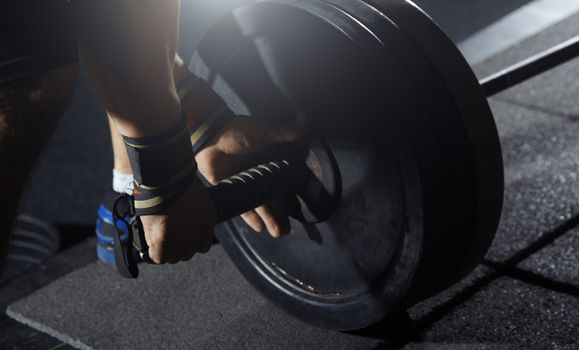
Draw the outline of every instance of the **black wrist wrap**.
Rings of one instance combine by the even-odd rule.
[[[124,142],[126,147],[133,172],[134,182],[134,207],[136,216],[157,214],[176,200],[193,182],[196,175],[197,167],[191,146],[190,136],[186,126],[186,120],[183,115],[178,123],[170,129],[159,135],[151,137],[135,138],[124,137]]]
[[[195,121],[189,128],[191,135],[191,142],[194,154],[198,153],[205,146],[208,141],[222,131],[226,126],[235,116],[218,94],[216,94],[208,83],[193,74],[189,74],[179,82],[176,87],[181,101],[184,101],[189,98],[198,98],[203,95],[201,102],[205,106],[200,114]]]
[[[207,142],[222,131],[226,126],[235,116],[231,110],[221,101],[219,101],[213,105],[194,122],[190,129],[191,134],[190,139],[192,149],[195,154],[205,147]]]

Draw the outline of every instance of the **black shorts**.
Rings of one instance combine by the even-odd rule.
[[[0,85],[2,85],[28,77],[46,72],[78,61],[78,57],[76,12],[74,3],[70,0],[0,0]]]

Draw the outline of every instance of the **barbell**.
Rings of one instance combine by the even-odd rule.
[[[218,21],[204,37],[191,59],[189,69],[209,83],[235,113],[258,118],[273,118],[280,123],[291,121],[299,109],[307,114],[308,136],[301,144],[282,145],[265,159],[256,159],[255,167],[208,189],[216,205],[221,224],[217,231],[217,238],[242,274],[267,298],[292,315],[319,326],[340,330],[363,329],[442,291],[471,272],[486,253],[494,237],[501,214],[503,190],[503,163],[497,130],[486,97],[579,55],[579,40],[573,40],[479,82],[458,49],[427,15],[407,0],[264,0],[240,7]],[[252,231],[237,215],[273,199],[283,201],[290,210],[292,230],[288,236],[276,239]]]

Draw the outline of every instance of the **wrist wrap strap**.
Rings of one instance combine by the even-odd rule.
[[[235,116],[231,110],[221,101],[220,102],[208,108],[206,113],[200,115],[199,119],[191,126],[190,131],[191,135],[190,140],[194,154],[197,153],[206,146],[207,142],[220,133]]]
[[[223,101],[220,96],[216,94],[206,82],[193,74],[187,74],[176,86],[178,94],[183,104],[189,99],[193,99],[196,106],[201,108],[194,113],[197,118],[193,122],[188,124],[191,135],[191,143],[195,154],[199,152],[205,146],[208,141],[222,131],[225,127],[235,116],[234,114]]]
[[[159,135],[151,137],[135,138],[123,137],[133,172],[134,182],[134,207],[136,216],[156,214],[174,202],[193,182],[196,175],[197,167],[191,147],[191,143],[184,116],[183,114],[178,123],[170,129]]]
[[[198,94],[201,89],[206,86],[204,80],[191,73],[189,73],[176,83],[176,88],[179,99],[183,102],[194,95]]]

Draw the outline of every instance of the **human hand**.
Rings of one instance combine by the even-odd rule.
[[[148,256],[144,256],[144,261],[156,264],[175,263],[190,260],[196,252],[205,253],[210,249],[213,240],[214,228],[216,224],[216,215],[215,210],[206,190],[197,177],[193,184],[173,203],[157,215],[150,215],[140,216],[148,248]]]
[[[290,124],[276,125],[252,118],[243,116],[234,118],[222,132],[211,140],[196,156],[199,170],[210,183],[215,184],[219,181],[243,170],[243,165],[248,163],[258,153],[278,143],[292,142],[303,136],[305,121],[304,114],[299,113],[295,121]],[[274,237],[280,237],[289,233],[290,229],[289,217],[286,209],[278,203],[272,202],[241,215],[245,222],[255,231],[262,232],[266,229]]]

